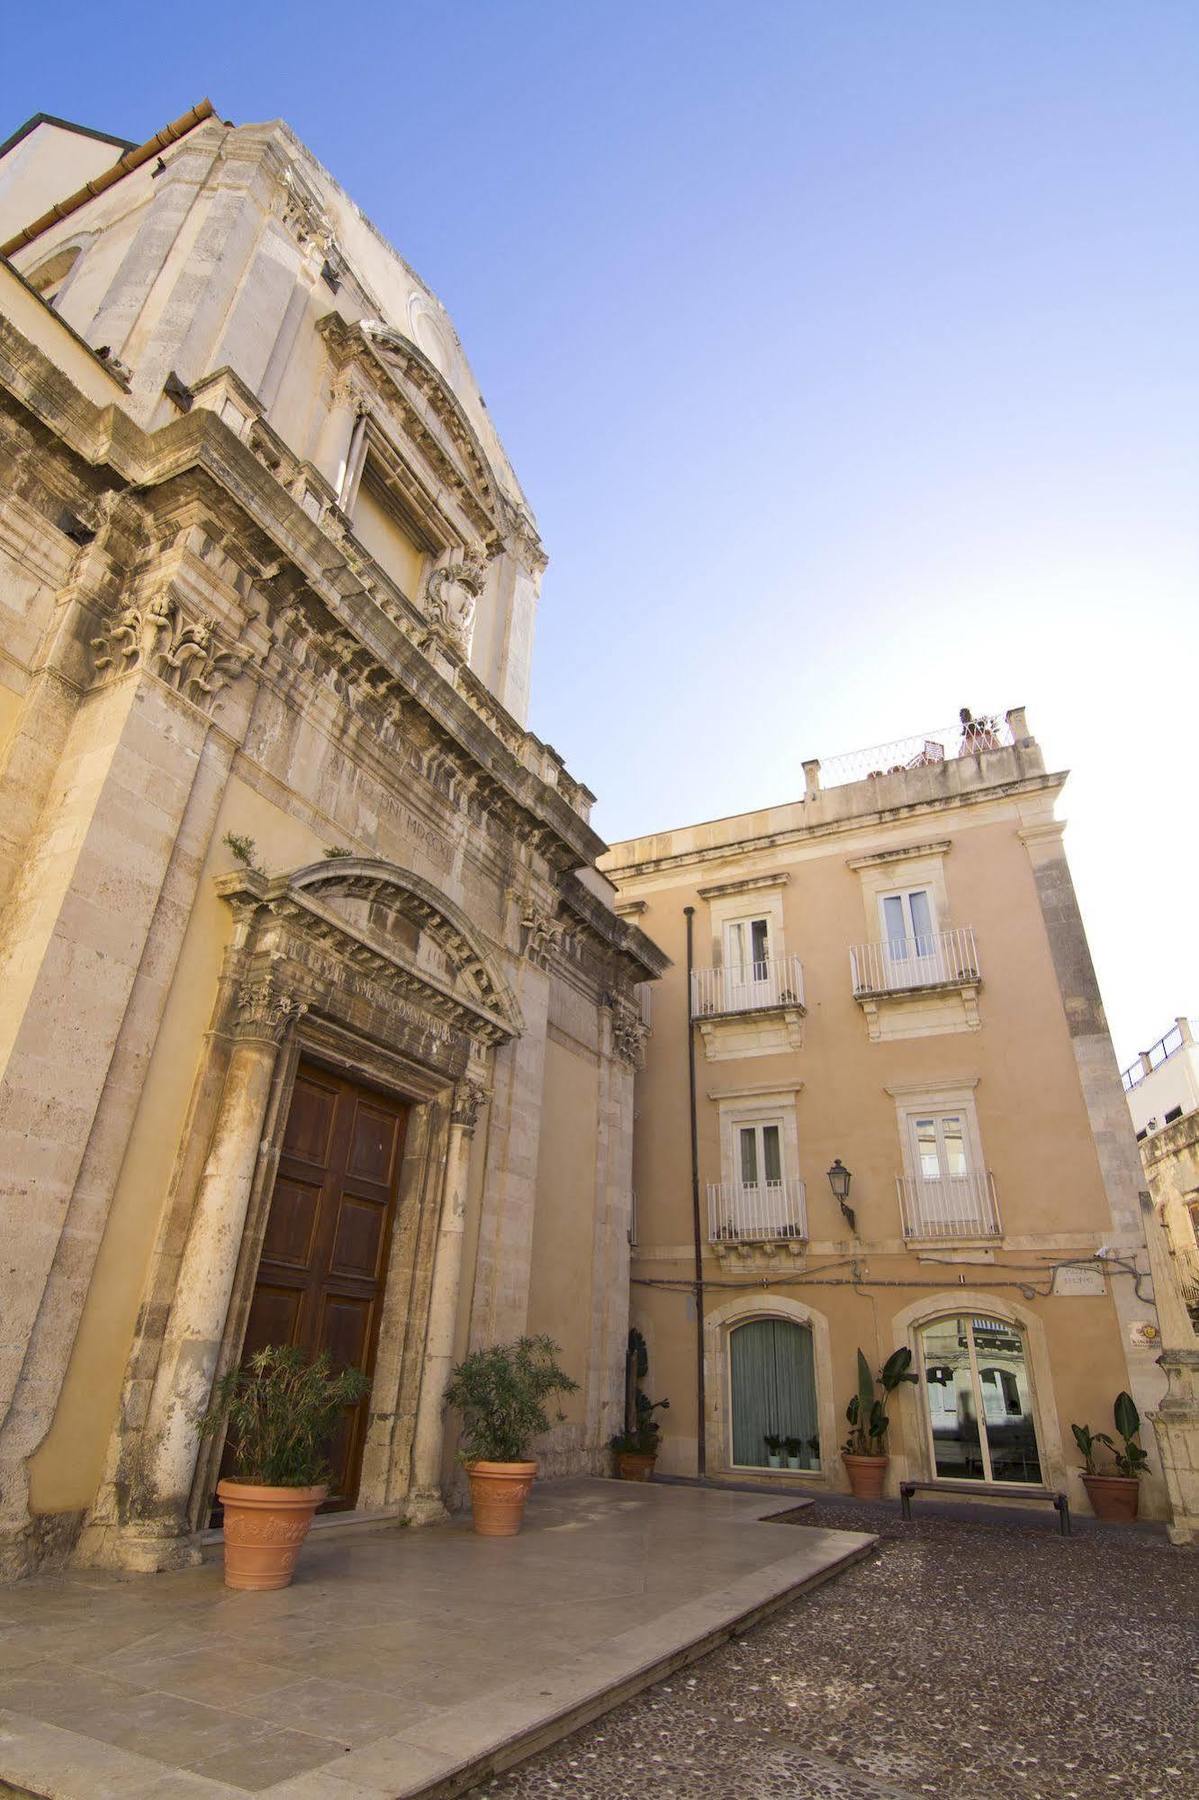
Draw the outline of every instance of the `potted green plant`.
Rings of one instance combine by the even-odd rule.
[[[846,1418],[852,1430],[841,1451],[851,1491],[857,1498],[880,1499],[889,1458],[885,1445],[890,1422],[886,1412],[887,1399],[903,1382],[915,1382],[916,1376],[910,1372],[911,1350],[905,1347],[894,1351],[884,1364],[877,1379],[883,1391],[881,1400],[876,1395],[876,1379],[861,1349],[857,1352],[858,1386],[846,1409]]]
[[[610,1447],[615,1455],[618,1479],[645,1481],[651,1479],[658,1451],[660,1425],[653,1415],[658,1411],[669,1409],[669,1400],[651,1402],[641,1385],[648,1372],[648,1353],[644,1338],[639,1330],[633,1328],[629,1331],[626,1354],[625,1415],[624,1428],[610,1439]]]
[[[224,1577],[227,1587],[244,1590],[279,1589],[289,1584],[316,1510],[327,1494],[327,1451],[339,1414],[365,1397],[370,1385],[361,1371],[349,1367],[335,1373],[326,1351],[312,1359],[295,1346],[267,1346],[219,1379],[200,1428],[207,1437],[225,1432],[234,1474],[217,1482],[217,1496],[223,1509]]]
[[[452,1372],[444,1404],[460,1411],[464,1420],[460,1454],[470,1482],[473,1525],[478,1535],[513,1536],[520,1530],[525,1505],[538,1465],[527,1454],[533,1438],[551,1427],[546,1402],[551,1395],[576,1392],[578,1385],[556,1362],[561,1348],[547,1335],[523,1336],[513,1342],[471,1352]],[[559,1409],[557,1419],[566,1417]]]
[[[797,1470],[803,1466],[801,1456],[803,1449],[803,1442],[801,1438],[796,1436],[787,1436],[784,1440],[784,1447],[786,1455],[786,1465],[788,1469]]]
[[[809,1466],[814,1469],[820,1469],[820,1439],[818,1434],[807,1439],[807,1447],[811,1460]]]
[[[1084,1459],[1083,1482],[1096,1517],[1107,1522],[1131,1522],[1137,1517],[1139,1506],[1139,1479],[1148,1464],[1148,1455],[1137,1440],[1141,1427],[1139,1412],[1130,1394],[1124,1390],[1117,1396],[1113,1410],[1114,1422],[1122,1447],[1118,1447],[1107,1433],[1092,1433],[1089,1427],[1072,1424],[1072,1433]],[[1096,1466],[1095,1457],[1097,1445],[1103,1445],[1112,1452],[1115,1472],[1101,1472]]]
[[[784,1439],[780,1434],[767,1433],[764,1437],[767,1453],[767,1466],[778,1470],[782,1465],[782,1458],[784,1446]]]

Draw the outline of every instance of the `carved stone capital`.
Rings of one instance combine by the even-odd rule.
[[[261,978],[243,983],[238,990],[234,1034],[239,1040],[281,1042],[289,1026],[308,1010],[307,1002],[299,1000],[282,986],[277,976],[269,974]]]
[[[451,1123],[462,1128],[467,1136],[473,1135],[481,1109],[488,1097],[486,1090],[481,1085],[469,1080],[463,1080],[456,1086],[451,1111]]]

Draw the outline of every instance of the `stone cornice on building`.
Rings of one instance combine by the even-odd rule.
[[[633,981],[659,979],[671,965],[672,960],[637,926],[608,909],[574,874],[566,874],[558,886],[562,903],[575,922],[571,929],[581,928],[595,939],[601,947],[615,954]]]
[[[959,812],[995,802],[1044,795],[1050,804],[1067,780],[1067,772],[1046,773],[1038,750],[1015,745],[988,753],[986,774],[956,776],[953,786],[935,771],[957,766],[952,762],[921,771],[923,794],[914,783],[907,794],[898,786],[903,776],[851,783],[762,813],[749,813],[615,842],[600,859],[600,872],[624,891],[629,881],[761,853],[770,854],[807,842],[868,832],[904,821]],[[880,789],[896,785],[891,804],[879,805]]]
[[[561,872],[593,861],[605,846],[580,813],[592,796],[568,776],[558,755],[522,729],[465,665],[440,669],[418,644],[420,614],[376,565],[306,511],[296,493],[281,481],[278,441],[259,421],[248,423],[246,439],[204,404],[149,435],[117,405],[101,407],[86,399],[69,377],[7,320],[0,316],[0,387],[52,432],[87,470],[93,487],[132,489],[165,539],[191,506],[213,517],[220,537],[254,583],[271,626],[274,655],[286,655],[287,632],[317,640],[344,671],[353,666],[355,710],[389,705],[417,713],[459,775],[481,802],[506,815],[509,825]],[[312,486],[307,468],[293,460],[292,485]]]

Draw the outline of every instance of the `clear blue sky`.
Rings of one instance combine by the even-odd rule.
[[[1199,567],[1199,14],[1194,2],[1082,0],[712,4],[707,0],[465,0],[84,8],[74,2],[23,10],[0,76],[4,131],[40,108],[140,140],[206,93],[236,122],[284,116],[445,300],[456,321],[552,554],[540,618],[532,725],[601,796],[596,825],[611,838],[796,796],[802,757],[871,744],[975,711],[1023,703],[1053,765],[1074,768],[1064,807],[1073,864],[1122,1062],[1199,1002],[1194,705]]]

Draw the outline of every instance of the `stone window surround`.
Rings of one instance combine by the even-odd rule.
[[[752,877],[710,885],[697,890],[699,897],[707,902],[711,937],[711,962],[714,967],[724,966],[724,933],[727,925],[750,918],[765,918],[768,923],[768,939],[771,959],[777,961],[785,954],[783,890],[790,880],[786,871],[771,875]]]
[[[704,1315],[705,1386],[707,1399],[707,1417],[704,1424],[708,1471],[730,1475],[741,1467],[732,1461],[732,1431],[730,1334],[737,1326],[756,1319],[778,1318],[810,1328],[813,1338],[813,1357],[822,1463],[818,1471],[781,1471],[783,1478],[793,1482],[797,1477],[819,1487],[832,1487],[840,1438],[829,1323],[826,1315],[802,1302],[775,1294],[740,1294]],[[767,1480],[773,1472],[762,1471]]]
[[[522,1026],[509,990],[472,931],[458,956],[496,999],[496,1009],[474,1002],[475,1031],[446,1030],[447,996],[410,962],[405,983],[394,997],[378,992],[362,1005],[364,983],[342,985],[307,974],[295,943],[321,924],[322,906],[307,920],[284,902],[264,903],[266,892],[296,893],[303,878],[327,888],[368,876],[429,905],[430,884],[408,871],[371,859],[345,858],[299,870],[277,883],[236,874],[217,883],[234,912],[235,924],[153,1265],[141,1326],[133,1344],[106,1476],[85,1524],[80,1561],[153,1569],[195,1560],[194,1539],[203,1528],[224,1444],[215,1438],[197,1447],[182,1511],[147,1484],[140,1511],[118,1506],[121,1472],[152,1455],[153,1391],[179,1294],[179,1272],[196,1214],[196,1199],[216,1130],[249,987],[273,985],[284,1003],[264,1113],[245,1130],[253,1145],[253,1169],[232,1286],[223,1320],[215,1377],[236,1364],[244,1340],[284,1130],[299,1062],[305,1057],[410,1104],[374,1374],[371,1423],[364,1451],[356,1509],[398,1511],[411,1487],[430,1486],[413,1467],[414,1440],[419,1429],[431,1281],[447,1194],[464,1173],[451,1168],[451,1139],[457,1126],[460,1154],[468,1157],[475,1113],[489,1083],[494,1046],[518,1034]],[[431,1006],[428,1032],[413,1026],[414,1000],[424,987]],[[444,901],[451,938],[462,929],[451,902]]]
[[[883,1089],[895,1102],[901,1157],[901,1172],[909,1181],[917,1182],[921,1176],[916,1164],[912,1130],[912,1121],[919,1116],[956,1113],[963,1116],[970,1174],[983,1174],[986,1168],[975,1097],[980,1077],[956,1076],[928,1082],[894,1083]]]
[[[847,866],[859,875],[866,926],[866,942],[883,942],[881,902],[888,895],[926,889],[930,895],[934,934],[949,929],[950,911],[944,861],[952,846],[950,840],[940,840],[847,859]]]
[[[780,1160],[784,1180],[798,1180],[800,1176],[798,1129],[796,1099],[804,1083],[756,1088],[752,1090],[715,1092],[708,1097],[717,1104],[721,1152],[721,1182],[736,1185],[740,1183],[740,1168],[737,1136],[738,1128],[743,1125],[777,1123],[780,1127]]]

